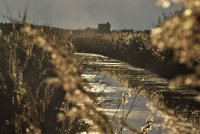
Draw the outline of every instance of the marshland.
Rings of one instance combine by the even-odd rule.
[[[20,0],[16,3],[11,0],[2,0],[0,3],[0,22],[0,134],[91,134],[95,133],[100,134],[133,134],[200,134],[200,128],[200,26],[200,0],[158,0],[112,1],[92,2],[89,0],[76,2],[68,0],[66,1],[26,1]],[[151,14],[157,13],[156,16],[145,14],[151,11]],[[46,22],[42,20],[44,16],[47,18]],[[14,11],[18,8],[23,8],[23,10]],[[34,19],[38,17],[38,23]],[[143,11],[139,6],[144,7]],[[147,3],[152,3],[148,6],[147,7]],[[133,20],[131,14],[135,17]],[[120,5],[121,8],[116,8]]]

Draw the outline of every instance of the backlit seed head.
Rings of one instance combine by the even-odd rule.
[[[192,15],[192,10],[190,9],[188,9],[184,11],[184,15],[187,16],[187,17]]]
[[[168,8],[171,4],[172,3],[168,0],[158,0],[156,4],[159,6],[163,7],[164,8]]]
[[[64,113],[58,113],[57,116],[57,120],[58,122],[62,122],[66,120],[66,117]]]

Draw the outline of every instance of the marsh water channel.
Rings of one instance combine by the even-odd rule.
[[[186,133],[199,134],[199,114],[200,116],[199,107],[200,109],[199,103],[196,103],[193,97],[199,92],[197,90],[183,88],[185,89],[174,91],[170,91],[168,88],[168,81],[165,79],[159,77],[158,75],[154,74],[147,70],[134,67],[127,64],[123,62],[106,57],[101,55],[86,53],[77,53],[76,56],[80,63],[82,72],[82,76],[88,81],[92,88],[88,92],[94,93],[99,101],[99,105],[102,107],[99,110],[104,112],[109,117],[112,124],[116,132],[126,134],[132,133],[128,129],[121,124],[114,122],[117,120],[126,122],[130,126],[135,128],[139,131],[145,125],[145,121],[151,116],[153,120],[149,134],[172,133]]]

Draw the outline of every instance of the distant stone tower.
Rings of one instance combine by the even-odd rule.
[[[109,22],[102,24],[98,24],[98,33],[110,33],[111,29],[111,24]]]

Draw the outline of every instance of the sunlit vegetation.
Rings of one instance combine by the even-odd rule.
[[[182,85],[189,85],[195,87],[199,87],[200,85],[199,72],[200,64],[199,66],[200,58],[200,40],[199,36],[200,34],[200,30],[199,26],[200,22],[199,15],[200,17],[200,1],[198,0],[189,1],[185,0],[178,1],[183,3],[186,9],[185,10],[182,15],[172,17],[172,18],[164,22],[161,26],[157,28],[152,31],[153,44],[160,50],[158,51],[164,51],[171,50],[174,56],[173,56],[175,61],[179,62],[180,64],[184,64],[193,71],[193,73],[186,75],[179,76],[172,82],[171,87],[174,88],[177,86]],[[170,3],[170,1],[165,0],[167,1],[162,1],[163,3],[161,4],[165,5],[166,3]]]
[[[0,133],[34,133],[38,134],[43,133],[63,134],[68,133],[95,132],[110,134],[116,132],[113,128],[109,118],[102,112],[97,109],[100,107],[95,95],[87,92],[91,88],[87,81],[82,78],[80,67],[74,52],[82,52],[102,54],[111,58],[121,60],[138,67],[148,69],[163,77],[170,78],[174,78],[168,86],[173,89],[185,86],[199,90],[200,84],[200,25],[200,0],[173,0],[172,2],[184,4],[184,9],[169,16],[164,16],[164,20],[160,21],[158,25],[153,29],[150,35],[149,31],[137,32],[114,32],[107,34],[90,33],[80,34],[74,34],[64,30],[43,26],[35,26],[25,22],[20,24],[12,23],[12,27],[7,31],[4,29],[0,30],[0,101],[5,103],[0,104]],[[129,88],[132,83],[127,77],[129,72],[125,69],[116,68],[115,72],[107,72],[119,80],[125,87]],[[149,129],[153,122],[153,118],[150,116],[140,131],[122,121],[115,120],[134,133],[148,133]],[[183,132],[187,131],[181,123],[185,121],[181,118],[175,119],[173,113],[166,111],[164,117],[171,126],[176,123],[180,123],[180,128],[174,128],[174,133],[176,133],[175,129],[183,129]],[[157,95],[154,94],[156,89],[152,89],[146,94],[152,98],[167,98],[175,93],[169,92]],[[170,6],[171,0],[158,0],[158,4],[166,8]],[[166,110],[151,106],[153,110],[162,111]],[[197,105],[199,103],[192,99],[189,104],[193,104]],[[108,71],[105,67],[96,71]],[[138,92],[142,89],[139,84],[137,87]],[[195,100],[200,100],[198,95]],[[123,76],[119,76],[119,74],[127,74]],[[166,100],[166,104],[168,103],[172,101]],[[192,132],[198,131],[193,128]],[[185,124],[192,128],[190,124]],[[81,57],[79,61],[85,58]]]
[[[160,54],[157,48],[152,46],[152,42],[151,37],[152,36],[147,33],[149,32],[142,32],[116,32],[109,34],[90,34],[86,33],[86,34],[75,35],[73,38],[73,43],[77,51],[80,52],[96,53],[105,55],[106,56],[124,61],[135,66],[148,69],[158,74],[167,78],[172,78],[179,74],[188,74],[186,73],[193,71],[185,65],[179,63],[173,60],[173,55],[170,51],[166,51]]]
[[[81,48],[79,49],[86,49],[87,47],[83,45],[90,45],[89,50],[90,48],[92,52],[93,51],[97,51],[101,50],[103,53],[104,51],[109,52],[113,50],[113,49],[116,51],[121,51],[122,53],[126,53],[130,51],[129,48],[134,47],[138,49],[139,52],[144,51],[144,49],[148,49],[149,44],[151,44],[150,36],[146,33],[142,32],[134,33],[130,32],[114,32],[110,34],[92,34],[88,33],[77,35],[79,36],[74,36],[74,43],[75,47],[77,44],[78,50],[80,46]],[[136,46],[131,46],[134,44]],[[82,50],[80,51],[85,51],[83,50]],[[93,46],[91,45],[94,44]],[[132,50],[134,50],[133,48]],[[80,42],[81,41],[83,42]]]
[[[109,57],[118,59],[133,64],[137,66],[148,68],[158,68],[153,65],[155,64],[149,64],[151,63],[155,63],[162,62],[162,55],[157,52],[157,50],[151,47],[151,37],[148,33],[142,32],[132,33],[134,32],[114,32],[110,34],[93,34],[87,33],[73,36],[73,43],[77,51],[78,52],[82,52],[95,53],[102,54]]]
[[[84,90],[89,87],[83,81],[75,59],[73,57],[73,51],[70,40],[66,34],[64,39],[60,40],[61,37],[49,32],[45,33],[42,27],[32,29],[30,25],[26,24],[16,27],[13,23],[13,32],[6,35],[2,32],[0,37],[1,41],[1,61],[1,68],[0,72],[1,76],[1,98],[6,104],[1,107],[5,110],[1,110],[1,122],[2,126],[1,133],[72,133],[84,131],[91,129],[99,130],[101,132],[113,133],[112,127],[109,124],[107,117],[97,110],[97,101]]]

